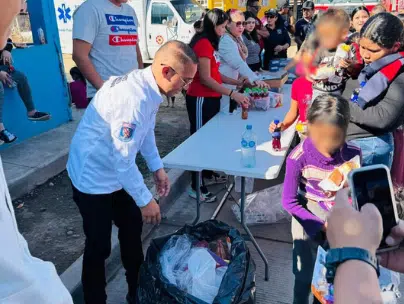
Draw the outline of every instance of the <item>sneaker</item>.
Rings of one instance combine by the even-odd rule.
[[[17,138],[17,137],[6,129],[4,129],[4,130],[0,132],[0,141],[2,141],[4,143],[10,143],[14,142]]]
[[[33,116],[28,116],[28,119],[32,121],[46,121],[50,119],[51,117],[52,116],[48,113],[36,111]]]
[[[214,172],[210,178],[204,178],[205,183],[207,186],[217,184],[222,184],[227,182],[227,180],[228,180],[226,175],[222,175],[218,173]]]
[[[206,189],[206,187],[201,187],[201,190],[200,201],[204,203],[211,203],[215,201],[216,201],[216,196],[215,196]],[[191,186],[188,191],[188,195],[192,198],[195,199],[197,198],[197,194],[195,190],[191,189],[193,188]]]

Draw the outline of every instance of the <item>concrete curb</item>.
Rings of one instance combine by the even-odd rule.
[[[8,181],[8,187],[12,200],[28,193],[34,189],[38,186],[44,184],[48,180],[53,177],[59,174],[65,170],[68,158],[69,149],[64,149],[59,152],[59,154],[50,159],[48,157],[45,161],[40,167],[33,168],[29,168],[23,175],[16,178]]]
[[[172,169],[167,173],[171,182],[171,190],[169,196],[160,200],[159,202],[162,214],[164,214],[184,191],[189,181],[185,170]],[[82,295],[81,277],[83,254],[65,271],[63,273],[60,277],[63,283],[72,295],[74,300],[79,299]],[[111,254],[106,263],[106,278],[108,283],[116,274],[121,266],[119,242],[117,237],[118,233],[117,229],[114,225],[112,233],[111,246]],[[150,225],[144,225],[143,227],[142,240],[146,239],[152,233],[156,226]],[[154,194],[157,192],[154,186],[150,191]]]

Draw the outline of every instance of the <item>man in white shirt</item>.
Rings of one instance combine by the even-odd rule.
[[[134,303],[138,281],[139,268],[144,260],[141,241],[142,219],[148,223],[158,224],[161,219],[160,208],[147,188],[136,164],[136,154],[140,151],[154,177],[159,195],[164,197],[168,194],[170,185],[156,146],[154,131],[156,116],[163,95],[172,96],[188,86],[197,71],[197,59],[190,46],[178,41],[170,41],[160,48],[156,55],[152,66],[142,70],[135,70],[121,77],[111,77],[97,93],[81,120],[71,145],[67,169],[73,185],[73,197],[81,212],[86,240],[84,253],[82,281],[86,304],[106,304],[104,263],[110,253],[112,221],[118,226],[122,261],[125,269],[129,290],[127,297],[128,303]]]
[[[110,76],[124,75],[134,69],[143,68],[143,63],[138,42],[138,30],[139,24],[134,10],[131,6],[127,4],[128,0],[86,0],[75,12],[73,18],[73,59],[87,80],[87,96],[90,101],[93,98],[96,92]]]
[[[38,303],[45,304],[73,304],[71,296],[61,281],[53,264],[49,262],[45,262],[34,257],[30,254],[27,243],[21,234],[19,233],[12,203],[4,174],[2,163],[0,162],[0,242],[1,246],[0,255],[0,304]],[[10,34],[10,24],[20,9],[21,1],[13,0],[0,0],[0,50],[4,47]]]

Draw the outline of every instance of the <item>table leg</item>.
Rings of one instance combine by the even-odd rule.
[[[216,209],[214,213],[211,218],[211,220],[217,219],[216,218],[220,212],[232,190],[234,186],[234,182],[233,182],[226,188],[226,192],[223,197],[220,203]]]
[[[266,257],[264,253],[257,242],[254,237],[245,223],[244,215],[245,211],[245,201],[246,197],[245,188],[245,177],[241,177],[241,202],[240,207],[241,219],[241,223],[244,229],[252,242],[256,248],[259,254],[264,262],[265,266],[265,280],[268,281],[269,279],[269,265]]]
[[[197,206],[196,211],[196,216],[192,223],[192,225],[196,225],[199,221],[200,217],[200,209],[201,203],[200,205],[201,191],[201,172],[197,172],[196,190],[196,202]]]

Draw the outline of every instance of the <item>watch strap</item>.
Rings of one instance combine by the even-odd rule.
[[[364,262],[372,266],[376,270],[378,277],[380,274],[379,266],[377,258],[373,255],[367,250],[361,248],[353,247],[345,247],[341,248],[335,248],[331,249],[327,252],[326,261],[326,270],[327,268],[326,276],[328,283],[333,283],[336,274],[337,268],[339,265],[349,260],[359,260]]]

